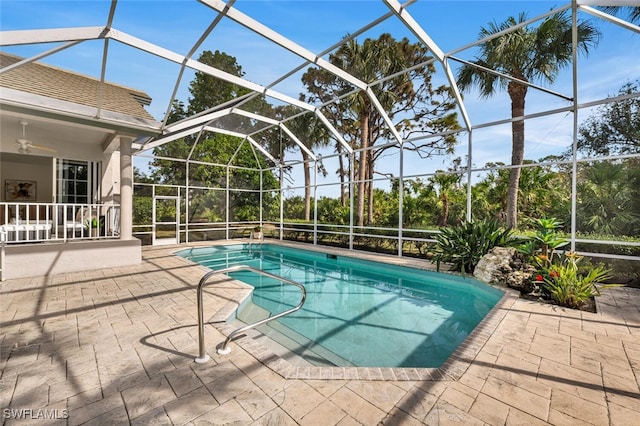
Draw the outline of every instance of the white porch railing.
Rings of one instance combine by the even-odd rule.
[[[6,239],[6,244],[53,241],[63,241],[85,239],[96,239],[115,238],[119,236],[120,206],[112,204],[75,204],[53,203],[26,203],[0,202],[0,234]]]
[[[0,231],[0,282],[5,280],[5,273],[6,275],[5,268],[5,246],[6,234],[1,228]]]

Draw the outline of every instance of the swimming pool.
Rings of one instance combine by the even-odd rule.
[[[502,297],[503,292],[472,279],[446,274],[272,244],[253,245],[237,244],[187,249],[175,253],[214,270],[236,265],[248,265],[304,284],[307,290],[307,301],[301,310],[261,327],[262,331],[314,365],[356,366],[361,367],[409,367],[428,368],[440,366]],[[254,287],[252,299],[238,310],[237,317],[247,323],[292,308],[300,301],[300,289],[248,271],[240,271],[229,275]]]

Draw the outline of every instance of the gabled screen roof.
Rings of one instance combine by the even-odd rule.
[[[458,103],[457,112],[463,131],[509,118],[508,100],[503,95],[490,101],[482,100],[477,92],[463,94],[456,88],[456,70],[475,59],[481,42],[478,35],[481,27],[524,12],[528,18],[526,25],[535,26],[552,12],[566,10],[582,19],[594,19],[603,36],[598,49],[586,59],[563,71],[553,86],[544,86],[530,81],[531,113],[539,114],[605,98],[615,92],[627,81],[640,77],[640,28],[624,19],[602,12],[597,1],[578,1],[574,10],[572,2],[522,1],[264,1],[246,0],[156,1],[132,2],[115,1],[92,1],[90,11],[84,2],[2,1],[0,44],[3,51],[90,76],[98,80],[136,89],[142,100],[147,93],[153,100],[147,111],[157,122],[157,135],[136,146],[139,152],[205,130],[258,140],[262,131],[278,128],[288,137],[295,137],[286,124],[291,117],[305,113],[313,115],[326,124],[334,139],[343,140],[326,118],[327,106],[342,99],[316,100],[299,96],[307,91],[300,77],[310,66],[332,72],[350,91],[365,91],[391,130],[391,142],[400,144],[433,135],[401,135],[371,89],[380,81],[365,82],[329,61],[329,56],[346,41],[354,40],[361,43],[368,38],[376,39],[386,32],[397,40],[405,38],[428,49],[435,71],[436,83],[451,86]],[[243,89],[242,96],[227,99],[210,109],[170,124],[165,121],[173,98],[188,104],[190,97],[189,86],[197,71],[234,84]],[[223,52],[233,57],[242,68],[241,77],[199,62],[198,57],[204,50]],[[264,116],[248,107],[247,99],[262,95],[272,106],[291,107],[285,117]]]

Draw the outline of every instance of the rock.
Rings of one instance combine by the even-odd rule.
[[[483,256],[475,267],[474,273],[474,277],[484,282],[496,284],[494,276],[502,274],[501,270],[509,268],[510,262],[516,251],[515,248],[506,247],[494,247],[490,252]]]
[[[474,277],[479,280],[491,284],[511,287],[526,292],[530,292],[534,290],[532,282],[532,278],[536,271],[534,267],[526,263],[522,254],[518,253],[516,249],[511,247],[494,247],[492,250],[480,259],[474,271]]]

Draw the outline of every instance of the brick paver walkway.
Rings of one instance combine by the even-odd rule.
[[[463,424],[518,425],[554,424],[635,425],[640,417],[640,289],[610,288],[599,299],[599,313],[580,312],[513,298],[495,310],[489,328],[474,334],[466,346],[476,349],[460,352],[454,363],[456,374],[444,375],[437,380],[394,380],[403,374],[381,380],[359,378],[338,380],[285,378],[269,366],[275,362],[262,355],[260,362],[244,346],[233,342],[231,355],[219,356],[212,347],[225,338],[213,325],[205,328],[213,360],[205,364],[193,363],[198,353],[195,286],[205,270],[171,255],[172,248],[144,248],[144,262],[139,266],[3,282],[1,296],[0,407],[4,424],[79,424],[165,424],[186,425],[227,424],[290,425]],[[244,291],[230,283],[208,288],[205,302],[209,318]]]

